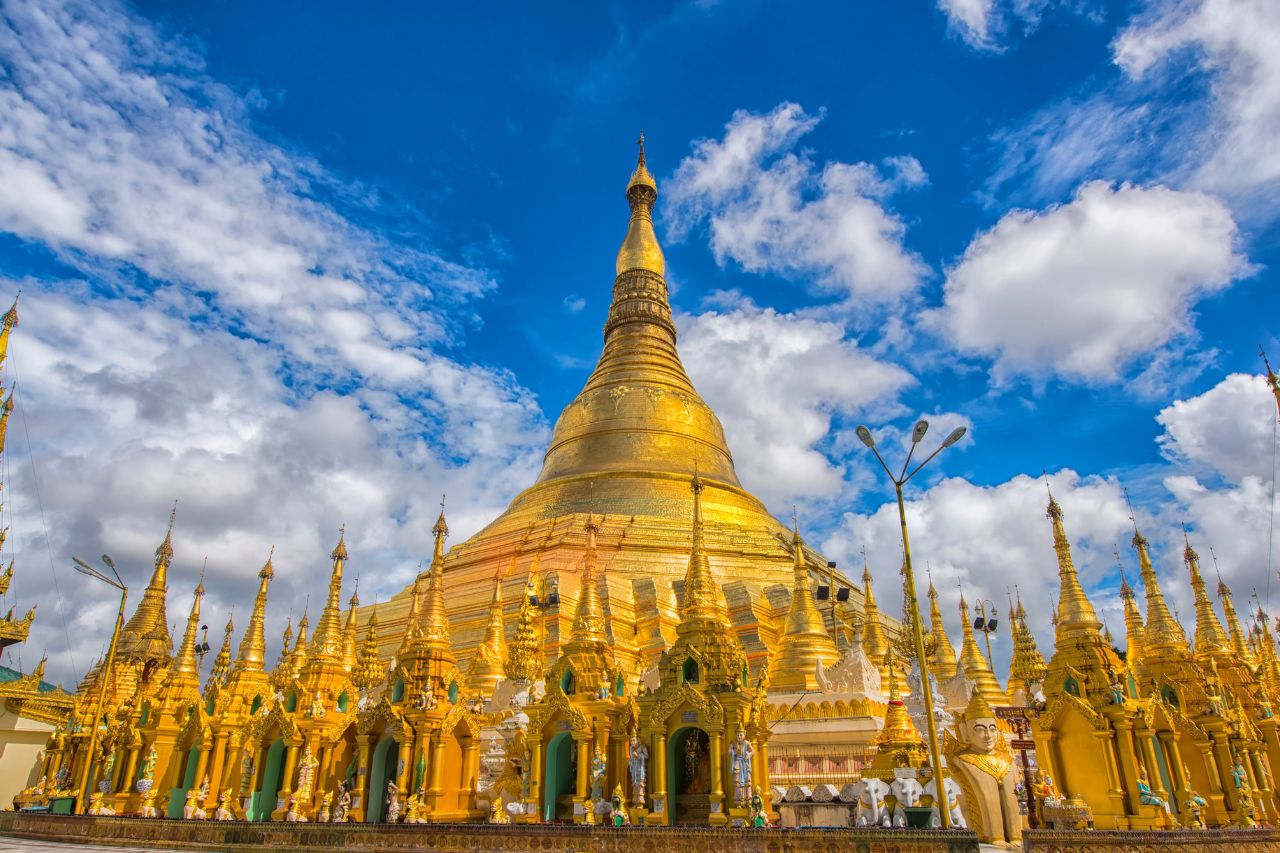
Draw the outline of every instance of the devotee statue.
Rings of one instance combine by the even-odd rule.
[[[317,768],[319,763],[311,751],[310,744],[308,744],[299,763],[298,784],[295,792],[299,802],[305,811],[311,798]]]
[[[963,791],[963,806],[968,826],[978,833],[981,842],[1013,845],[1021,839],[1021,816],[1015,793],[1016,775],[1012,752],[998,727],[995,714],[980,692],[975,690],[956,727],[960,740],[948,733],[945,740],[945,750],[949,768]]]
[[[760,787],[756,785],[753,789],[749,807],[748,820],[748,826],[756,828],[767,828],[769,824]]]
[[[604,798],[604,787],[607,768],[606,760],[602,749],[597,745],[590,765],[591,799],[598,802]]]
[[[734,803],[739,807],[745,807],[749,801],[752,778],[754,748],[747,739],[744,731],[739,729],[729,749],[731,768],[735,789]]]
[[[385,822],[392,823],[398,823],[401,815],[401,806],[399,798],[399,791],[394,781],[388,781],[386,791],[386,801],[387,799]]]
[[[331,813],[331,822],[337,822],[342,823],[347,822],[352,800],[348,783],[345,779],[339,787],[335,805]]]
[[[1145,771],[1140,771],[1137,783],[1137,787],[1139,795],[1139,800],[1141,804],[1155,806],[1167,810],[1169,807],[1167,802],[1153,793],[1147,778]]]
[[[632,787],[632,805],[638,808],[643,808],[645,804],[647,775],[648,748],[633,734],[629,740],[628,764]]]

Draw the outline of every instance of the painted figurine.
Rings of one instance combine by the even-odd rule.
[[[633,734],[630,739],[628,753],[628,765],[632,786],[632,805],[638,808],[644,808],[645,802],[647,778],[647,762],[649,755],[647,747]]]
[[[730,745],[729,754],[735,789],[735,804],[741,807],[746,805],[749,799],[752,779],[754,748],[747,739],[744,731],[739,729],[734,741]]]

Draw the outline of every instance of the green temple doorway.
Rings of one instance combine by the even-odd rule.
[[[184,815],[184,811],[187,792],[196,784],[194,779],[198,765],[199,751],[197,747],[185,751],[181,770],[177,781],[179,786],[171,789],[166,815],[169,819],[181,819]]]
[[[706,732],[697,727],[685,727],[676,731],[668,741],[667,769],[668,821],[672,826],[691,825],[705,826],[709,824],[710,810],[710,739]]]
[[[574,750],[574,742],[569,732],[562,732],[555,735],[548,745],[546,753],[546,764],[543,779],[543,821],[554,821],[558,819],[572,820],[572,806],[566,811],[560,804],[561,798],[568,796],[571,800],[575,785]]]
[[[280,787],[283,781],[285,745],[283,739],[276,739],[268,749],[264,762],[259,789],[252,795],[248,812],[247,819],[253,821],[263,821],[270,820],[272,811],[276,809]]]
[[[368,806],[365,811],[365,822],[382,822],[383,813],[387,805],[387,784],[395,778],[398,767],[399,752],[397,743],[392,735],[384,735],[376,744],[372,754],[368,785]],[[406,792],[401,792],[402,806]]]

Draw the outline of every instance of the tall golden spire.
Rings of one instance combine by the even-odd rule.
[[[0,455],[4,452],[7,441],[7,426],[9,417],[14,407],[14,390],[11,388],[8,396],[3,404],[3,408],[0,412]]]
[[[1127,580],[1122,571],[1120,592],[1122,596],[1125,616],[1127,643],[1126,659],[1132,671],[1136,673],[1141,665],[1145,632],[1145,627],[1142,615],[1136,604],[1134,590],[1127,584]]]
[[[805,544],[799,532],[797,522],[793,530],[792,544],[794,575],[792,596],[781,648],[773,660],[772,688],[782,692],[798,692],[818,689],[817,668],[819,664],[825,667],[835,664],[841,657],[833,639],[827,631],[813,595],[809,571],[804,552]]]
[[[1214,656],[1219,657],[1229,654],[1229,640],[1212,606],[1200,571],[1198,554],[1191,546],[1184,527],[1184,561],[1188,569],[1195,599],[1196,617],[1196,626],[1194,650],[1197,657]]]
[[[539,633],[539,612],[536,602],[536,569],[531,566],[519,610],[516,629],[505,666],[505,675],[514,681],[534,681],[543,675],[543,656]]]
[[[356,664],[357,660],[357,610],[359,606],[358,589],[358,580],[348,603],[349,607],[346,621],[343,631],[342,666],[345,672],[350,673]]]
[[[1084,592],[1073,564],[1068,540],[1063,525],[1063,511],[1050,492],[1047,514],[1052,523],[1053,537],[1059,572],[1060,590],[1056,631],[1057,645],[1061,645],[1064,638],[1083,629],[1092,632],[1100,631],[1103,626]]]
[[[576,611],[568,646],[582,647],[607,644],[604,615],[599,593],[599,579],[597,569],[597,550],[596,535],[600,527],[589,513],[584,528],[587,534],[587,543],[582,563]]]
[[[153,573],[139,605],[120,633],[118,652],[124,659],[144,660],[165,659],[171,653],[172,643],[169,635],[166,611],[167,581],[167,572],[173,557],[172,532],[176,517],[176,507],[175,503],[164,539],[156,549]]]
[[[872,585],[872,575],[864,558],[864,571],[862,576],[864,600],[864,623],[862,640],[863,648],[869,659],[882,666],[883,657],[890,647],[889,640],[880,616]]]
[[[727,619],[727,609],[710,568],[709,560],[704,548],[704,532],[701,499],[705,484],[696,473],[690,485],[693,493],[693,525],[690,558],[684,581],[681,611],[681,624],[691,624],[701,621],[723,621]]]
[[[1026,692],[1030,683],[1043,681],[1047,666],[1036,644],[1034,637],[1027,624],[1026,613],[1021,601],[1019,592],[1016,608],[1010,601],[1009,620],[1013,647],[1008,684],[1008,691],[1011,696],[1019,690]]]
[[[631,219],[626,236],[618,253],[615,272],[619,275],[634,270],[643,270],[659,276],[665,276],[665,260],[653,228],[652,213],[657,196],[657,185],[646,165],[643,134],[638,140],[639,150],[638,162],[628,184],[626,194],[631,210]]]
[[[1217,593],[1223,608],[1230,639],[1230,647],[1235,656],[1251,666],[1257,664],[1246,643],[1238,616],[1233,604],[1232,596],[1229,588],[1219,574]]]
[[[10,309],[0,319],[0,364],[7,358],[7,351],[11,332],[18,324],[18,300],[16,296]]]
[[[193,684],[198,684],[199,673],[195,649],[200,618],[200,610],[201,600],[205,592],[202,579],[195,588],[192,605],[181,645],[179,649],[175,665],[172,671],[174,675],[188,677]]]
[[[230,614],[225,627],[223,643],[214,661],[206,685],[206,692],[226,684],[230,671],[232,659],[231,655],[232,637],[234,629],[233,619]]]
[[[1158,580],[1148,552],[1148,543],[1138,530],[1135,521],[1135,533],[1131,543],[1137,552],[1147,601],[1146,624],[1144,646],[1144,656],[1175,650],[1187,651],[1188,642],[1182,627],[1174,618],[1167,605],[1158,584]]]
[[[1008,696],[1001,687],[988,662],[978,646],[969,617],[970,612],[966,601],[962,593],[959,604],[963,637],[959,660],[967,678],[974,683],[975,690],[981,693],[986,701],[994,706],[1008,705]]]
[[[421,616],[422,636],[427,647],[433,651],[452,654],[448,617],[445,605],[443,583],[444,559],[444,542],[449,533],[442,502],[441,511],[432,529],[434,540],[434,550],[423,605],[423,611]]]
[[[308,652],[307,632],[309,625],[308,612],[305,608],[299,623],[297,640],[294,646],[289,666],[292,677],[297,679],[306,664]]]
[[[291,649],[293,638],[292,618],[290,614],[282,635],[282,644],[279,658],[271,674],[271,683],[278,688],[282,688],[292,681],[292,665],[293,655]]]
[[[263,672],[265,665],[265,609],[269,585],[274,576],[273,563],[274,545],[271,552],[258,574],[259,585],[247,629],[241,641],[234,669],[240,672]]]
[[[340,663],[343,647],[343,641],[341,619],[341,590],[344,565],[348,555],[345,546],[345,524],[340,531],[340,537],[337,544],[331,553],[332,566],[326,602],[317,623],[310,652],[311,660],[321,663]]]
[[[361,691],[370,692],[382,683],[385,677],[385,670],[379,658],[378,645],[376,603],[369,619],[365,640],[357,663],[352,672],[351,678],[354,686]]]
[[[507,655],[505,638],[504,609],[502,594],[502,572],[495,572],[494,586],[485,633],[474,657],[468,679],[468,685],[476,695],[489,696],[504,676],[504,665]]]
[[[930,637],[935,650],[929,661],[929,671],[939,682],[946,681],[954,677],[958,670],[957,654],[946,631],[938,601],[938,595],[930,576],[928,590],[928,595],[930,602]]]

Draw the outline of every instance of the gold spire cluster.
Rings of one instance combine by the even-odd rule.
[[[1019,591],[1016,606],[1011,602],[1009,613],[1010,630],[1013,646],[1007,692],[1011,695],[1020,690],[1026,693],[1033,682],[1043,682],[1047,667],[1028,624],[1026,611],[1021,601]]]
[[[835,664],[840,657],[835,641],[828,632],[814,597],[805,552],[805,543],[799,532],[797,522],[793,530],[792,547],[794,566],[794,577],[791,601],[780,651],[774,659],[771,681],[772,688],[782,692],[799,692],[816,690],[819,686],[816,675],[819,665],[826,667]],[[834,587],[831,592],[834,598]]]
[[[928,588],[928,595],[930,602],[930,636],[933,652],[928,661],[930,673],[941,683],[954,677],[959,670],[957,655],[946,631],[938,601],[938,595],[930,576]]]

